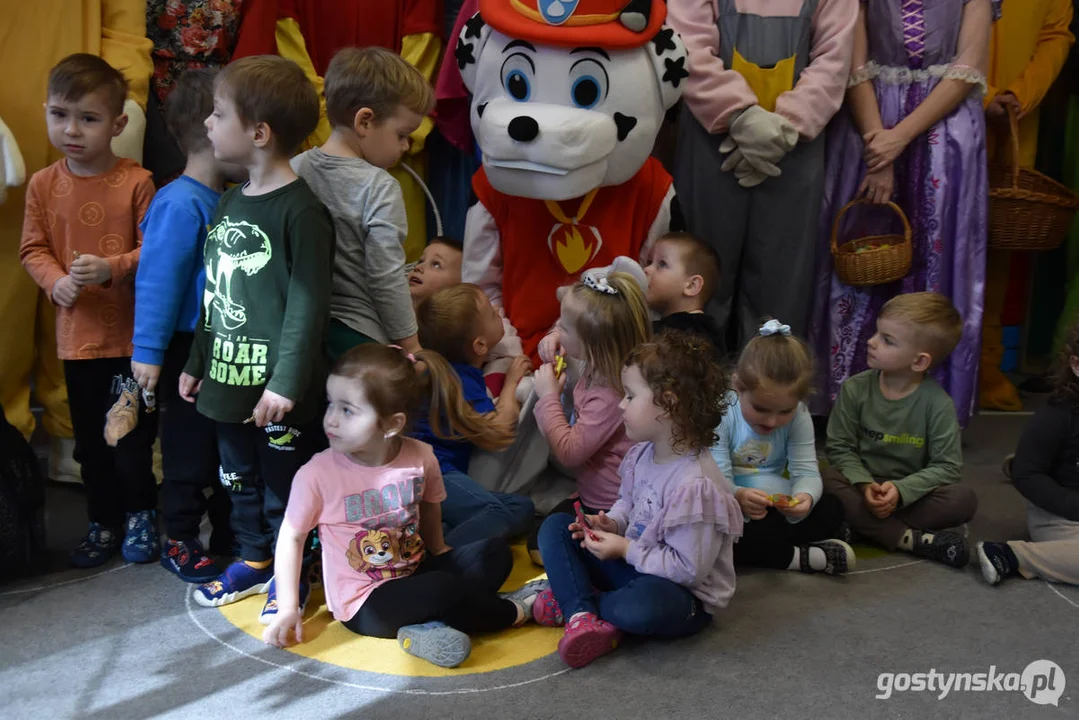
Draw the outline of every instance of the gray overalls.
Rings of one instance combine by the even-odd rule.
[[[706,310],[728,334],[734,348],[741,348],[756,333],[764,316],[774,317],[791,326],[793,333],[804,338],[811,305],[818,218],[821,206],[824,169],[824,132],[810,142],[801,142],[778,163],[782,174],[750,189],[740,187],[734,173],[719,170],[726,156],[717,151],[726,135],[710,135],[685,107],[680,114],[674,178],[678,198],[688,229],[716,248],[721,262],[722,283]],[[774,111],[776,96],[793,88],[810,59],[813,17],[820,0],[805,0],[798,17],[765,17],[737,12],[734,0],[719,0],[720,58],[726,68],[739,72],[757,95],[761,107]]]

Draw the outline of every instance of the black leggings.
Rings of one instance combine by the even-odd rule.
[[[492,538],[464,545],[438,556],[428,557],[413,575],[387,582],[372,591],[354,616],[342,624],[356,634],[384,638],[395,638],[400,627],[438,620],[467,634],[494,632],[512,626],[517,618],[517,609],[513,602],[498,597],[497,592],[510,573],[513,561],[509,546],[502,538]]]
[[[842,504],[832,495],[822,495],[807,517],[798,523],[791,523],[777,510],[770,507],[764,519],[746,521],[742,536],[734,547],[734,561],[736,565],[776,569],[786,569],[792,560],[794,547],[835,537],[843,520]]]

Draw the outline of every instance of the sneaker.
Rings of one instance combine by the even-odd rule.
[[[456,667],[469,658],[471,650],[471,642],[468,635],[441,622],[436,621],[422,624],[404,626],[397,631],[397,638],[402,650],[411,655],[421,658],[439,666],[449,668]]]
[[[177,541],[168,538],[160,554],[160,564],[185,582],[198,583],[204,583],[212,580],[220,576],[221,572],[220,568],[209,555],[205,554],[201,545],[197,540],[187,541]]]
[[[127,513],[125,533],[122,548],[122,555],[126,561],[134,563],[149,563],[160,557],[160,545],[155,510],[145,510],[132,513]]]
[[[122,539],[117,529],[110,529],[91,521],[87,534],[79,545],[69,553],[68,558],[69,564],[78,568],[94,568],[102,565],[110,559],[120,548]]]
[[[829,539],[799,547],[801,571],[809,573],[820,572],[831,575],[842,575],[855,567],[856,563],[856,556],[852,548],[847,542],[837,539]],[[810,562],[810,549],[815,547],[821,549],[825,555],[826,565],[823,570],[818,570],[811,567]]]
[[[267,593],[267,599],[259,618],[259,622],[264,625],[270,625],[278,612],[278,606],[277,602],[275,580],[271,578]],[[304,577],[307,573],[303,571],[299,586],[299,613],[302,618],[310,592],[310,586]]]
[[[550,583],[545,578],[527,583],[522,587],[517,590],[511,592],[498,594],[501,598],[509,600],[519,607],[523,614],[523,619],[520,624],[533,619],[533,608],[536,597],[542,592],[550,589]]]
[[[1018,575],[1018,561],[1010,547],[1006,543],[980,542],[975,546],[982,574],[987,583],[993,586],[997,585],[1005,579]]]
[[[572,668],[579,668],[614,650],[619,644],[622,634],[616,627],[591,613],[579,613],[568,621],[564,635],[558,643],[558,652],[563,661]]]
[[[552,590],[548,588],[537,595],[532,606],[532,616],[536,623],[542,626],[551,627],[563,627],[565,623],[563,615]]]
[[[229,564],[219,578],[199,586],[194,593],[194,602],[205,607],[218,607],[235,602],[252,595],[265,593],[273,578],[273,566],[271,565],[264,569],[256,569],[240,560]]]
[[[969,562],[969,550],[965,539],[954,531],[927,532],[912,530],[913,543],[912,552],[918,556],[927,558],[957,568],[964,568]]]

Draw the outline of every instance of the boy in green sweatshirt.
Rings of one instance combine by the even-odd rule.
[[[232,498],[231,525],[240,546],[240,561],[229,565],[218,579],[199,586],[193,596],[200,606],[220,606],[257,593],[270,593],[260,619],[267,624],[277,610],[272,556],[295,472],[321,448],[320,405],[324,376],[321,359],[324,322],[328,318],[335,234],[331,216],[306,183],[293,172],[288,159],[318,124],[319,96],[298,65],[274,55],[243,58],[225,67],[216,78],[213,111],[205,122],[216,160],[246,168],[250,180],[225,192],[219,203],[204,245],[205,289],[191,353],[180,379],[180,397],[197,404],[199,412],[216,422],[221,482]],[[308,588],[300,587],[301,605]]]
[[[956,567],[964,567],[970,559],[965,539],[957,532],[942,530],[967,523],[976,512],[977,498],[970,488],[959,485],[962,464],[960,432],[952,399],[928,373],[945,360],[957,345],[962,332],[962,319],[947,298],[936,293],[920,292],[896,296],[882,307],[877,320],[877,332],[867,343],[867,370],[846,380],[829,419],[826,450],[830,468],[823,473],[824,489],[842,501],[847,522],[856,533],[891,550],[898,549]]]

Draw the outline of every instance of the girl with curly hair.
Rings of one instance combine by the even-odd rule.
[[[538,594],[532,606],[533,617],[543,625],[566,625],[558,650],[564,662],[579,668],[616,648],[623,632],[669,638],[692,636],[708,624],[713,614],[727,605],[735,589],[733,547],[742,530],[743,517],[727,483],[708,452],[725,409],[726,380],[708,341],[675,330],[632,349],[620,372],[624,396],[620,405],[627,435],[634,443],[620,465],[621,487],[619,498],[609,512],[577,517],[561,513],[546,518],[538,539],[551,587]]]
[[[1027,518],[1030,541],[984,542],[977,545],[977,554],[982,575],[991,586],[1011,577],[1040,578],[1048,581],[1079,585],[1079,322],[1075,322],[1069,331],[1057,364],[1054,393],[1048,404],[1037,410],[1026,426],[1010,465],[1010,475],[1017,490],[1027,501]]]
[[[745,532],[734,553],[735,565],[842,575],[855,566],[855,556],[851,546],[837,537],[848,533],[843,530],[843,510],[838,498],[824,494],[816,453],[813,425],[804,401],[810,393],[814,367],[812,352],[805,342],[791,334],[789,326],[770,319],[742,351],[732,378],[733,389],[727,397],[730,409],[717,429],[718,439],[711,453],[726,478],[731,478],[736,486],[735,495],[746,519]]]

